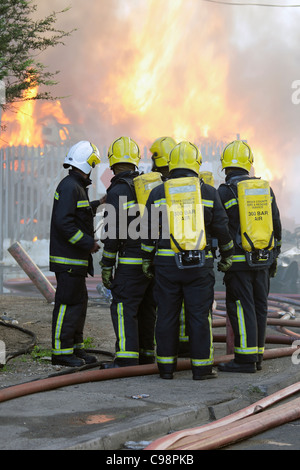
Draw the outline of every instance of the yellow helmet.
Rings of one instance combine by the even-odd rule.
[[[183,141],[176,145],[170,153],[169,162],[169,170],[172,171],[173,169],[182,168],[193,170],[198,176],[202,162],[202,156],[200,150],[193,144],[187,141]]]
[[[169,156],[170,152],[174,147],[176,145],[176,141],[171,137],[160,137],[154,141],[150,148],[151,154],[152,152],[152,157],[155,163],[156,167],[160,167],[167,166],[168,164]]]
[[[108,151],[109,164],[111,168],[114,164],[121,163],[129,163],[134,164],[137,168],[140,160],[140,152],[139,147],[135,141],[129,137],[120,137],[111,144]]]
[[[226,146],[222,153],[221,157],[222,169],[232,167],[236,167],[244,169],[249,172],[253,163],[253,155],[251,149],[248,144],[242,141],[236,140]]]
[[[203,171],[199,173],[200,178],[202,178],[204,182],[204,183],[209,184],[212,186],[214,186],[214,177],[212,172],[210,171]]]

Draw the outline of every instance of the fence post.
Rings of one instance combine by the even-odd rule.
[[[50,282],[46,277],[39,269],[26,252],[22,247],[19,242],[16,242],[8,248],[9,253],[15,258],[18,263],[22,268],[38,289],[43,295],[49,303],[53,302],[55,298],[55,289]]]

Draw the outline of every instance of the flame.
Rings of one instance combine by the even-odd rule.
[[[239,64],[239,68],[234,70],[232,64],[238,61],[239,54],[248,44],[241,32],[240,17],[228,12],[220,14],[217,9],[196,0],[165,0],[163,10],[161,0],[149,0],[145,2],[111,2],[109,6],[97,1],[90,10],[92,22],[103,15],[107,21],[107,28],[98,29],[93,36],[89,34],[90,25],[81,29],[80,43],[85,46],[79,49],[76,36],[71,37],[67,47],[72,51],[77,46],[78,63],[84,62],[90,78],[90,86],[81,87],[80,74],[76,81],[79,85],[77,90],[74,80],[77,70],[74,64],[66,70],[63,56],[55,55],[55,61],[62,60],[63,79],[66,87],[72,86],[73,101],[84,102],[85,106],[80,107],[80,123],[78,117],[65,117],[60,101],[52,102],[29,101],[16,106],[17,113],[5,113],[2,118],[8,129],[2,136],[7,145],[19,145],[42,146],[45,139],[42,130],[45,117],[53,116],[61,124],[57,138],[61,144],[70,139],[68,124],[79,125],[100,147],[109,145],[114,138],[126,133],[147,149],[158,136],[169,135],[178,141],[187,139],[199,145],[206,141],[222,141],[225,145],[236,138],[236,133],[240,133],[242,139],[246,139],[251,147],[255,157],[255,173],[266,175],[269,179],[276,178],[275,159],[270,163],[270,154],[264,146],[265,137],[249,114],[252,99],[247,90],[235,89],[239,77],[245,78],[247,69]],[[75,16],[85,12],[84,6],[78,4],[73,10]],[[68,22],[75,22],[71,10]],[[69,111],[76,113],[76,106],[72,105]],[[36,96],[37,88],[28,92]]]
[[[3,114],[2,121],[6,128],[1,137],[0,143],[0,147],[15,146],[20,146],[43,147],[45,144],[45,139],[43,135],[43,129],[49,117],[53,118],[58,123],[63,125],[58,132],[61,141],[66,141],[69,137],[69,132],[66,125],[70,124],[70,120],[65,116],[59,100],[55,101],[42,102],[34,99],[37,95],[38,91],[38,87],[31,87],[24,95],[25,100],[14,104],[13,108],[9,109]]]
[[[190,24],[194,24],[198,6],[198,2],[190,2],[189,8],[185,8],[186,0],[174,0],[164,5],[163,17],[168,19],[167,23],[162,20],[161,0],[150,0],[145,19],[139,24],[132,25],[133,31],[126,46],[120,45],[120,59],[108,70],[105,83],[106,95],[98,98],[107,108],[111,117],[111,123],[116,126],[129,117],[137,124],[138,140],[148,144],[160,135],[172,135],[177,141],[187,139],[192,141],[219,136],[218,131],[222,128],[222,135],[233,133],[235,116],[231,115],[229,120],[226,111],[226,82],[228,67],[226,56],[217,54],[211,42],[206,37],[219,33],[224,26],[220,18],[216,17],[210,18],[211,22],[207,25],[205,17],[200,22],[200,37],[197,60],[195,60],[195,44],[189,44],[190,38],[187,33]],[[126,50],[122,55],[123,46]],[[216,74],[216,60],[218,63]]]
[[[257,151],[255,152],[254,163],[255,173],[261,177],[263,179],[265,179],[271,182],[274,178],[274,171],[272,171],[270,167],[266,162],[264,155],[261,151]]]

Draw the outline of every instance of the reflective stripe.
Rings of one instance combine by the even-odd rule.
[[[139,358],[139,353],[134,351],[126,351],[126,338],[125,329],[124,318],[123,303],[118,303],[117,305],[118,327],[118,339],[119,351],[116,352],[116,357],[121,358]]]
[[[63,353],[61,349],[61,341],[60,339],[61,335],[61,331],[66,311],[66,307],[68,307],[64,304],[60,304],[58,315],[55,327],[54,345],[54,349],[56,352],[56,354]],[[65,350],[64,354],[68,354],[67,350]],[[73,349],[71,349],[71,354],[73,351]]]
[[[212,365],[214,361],[214,351],[213,340],[212,325],[211,310],[209,313],[208,319],[210,335],[210,348],[209,357],[206,359],[195,359],[191,358],[191,362],[193,366],[199,367],[208,365]]]
[[[212,200],[208,200],[202,199],[202,204],[206,207],[211,207],[211,209],[214,205],[214,201]]]
[[[125,203],[123,203],[123,209],[127,209],[135,206],[136,205],[136,201],[134,200],[130,201],[129,201]]]
[[[257,354],[258,350],[258,348],[257,347],[247,348],[241,348],[235,347],[234,349],[234,353],[235,352],[242,355],[245,354],[243,355],[253,354]]]
[[[158,249],[157,251],[157,255],[160,256],[174,256],[175,254],[173,250],[169,249]]]
[[[142,263],[142,258],[130,258],[122,257],[118,259],[118,263],[121,264],[139,265],[143,264]]]
[[[81,201],[77,201],[77,208],[85,207],[89,207],[90,205],[89,201],[87,200],[83,200]]]
[[[232,239],[228,244],[224,245],[221,245],[220,248],[222,251],[227,251],[233,248],[234,246]]]
[[[56,190],[55,192],[54,197],[56,200],[59,200],[59,194]]]
[[[155,247],[153,246],[149,246],[142,243],[141,245],[141,249],[147,252],[151,252],[153,251]]]
[[[234,255],[233,258],[233,262],[245,262],[246,260],[246,259],[245,255]]]
[[[243,309],[240,300],[237,300],[236,302],[237,314],[238,323],[240,339],[240,344],[241,348],[245,349],[247,346],[247,337]]]
[[[173,250],[167,249],[158,249],[156,253],[157,256],[162,256],[171,257],[175,255],[175,252]],[[207,254],[206,252],[205,258],[207,259],[214,258],[210,250]]]
[[[148,357],[153,357],[155,355],[155,351],[154,350],[150,350],[140,349],[140,354],[141,354]]]
[[[182,336],[180,331],[179,340],[181,343],[184,343],[189,341],[189,336]]]
[[[68,240],[70,243],[74,244],[80,240],[83,236],[84,235],[82,231],[80,230],[78,230],[75,235]]]
[[[243,309],[240,300],[236,300],[237,311],[237,315],[239,331],[240,339],[240,346],[238,347],[234,347],[234,352],[243,355],[253,354],[257,354],[259,348],[255,347],[248,347],[247,344],[247,335],[244,314]]]
[[[189,341],[189,337],[186,333],[186,325],[187,319],[186,319],[184,302],[183,302],[180,314],[179,323],[179,341],[182,342],[187,342]]]
[[[126,343],[125,336],[124,316],[123,313],[123,303],[118,303],[117,306],[118,326],[118,340],[119,348],[121,352],[125,350],[125,341]]]
[[[72,259],[54,256],[50,256],[50,261],[54,263],[71,265],[84,266],[88,266],[88,261],[86,260]]]
[[[202,359],[204,360],[196,359],[191,359],[191,362],[193,366],[199,367],[203,366],[212,365],[214,361],[211,359]]]
[[[238,203],[236,199],[232,199],[224,203],[225,208],[228,209],[235,205],[239,204]]]
[[[120,351],[116,352],[116,357],[121,358],[132,358],[137,359],[139,358],[139,354],[138,352],[130,351],[125,351],[123,352]]]
[[[158,207],[162,205],[166,205],[166,200],[167,199],[163,198],[155,201],[154,202],[155,207]]]
[[[172,364],[176,363],[177,357],[178,356],[171,356],[167,357],[161,356],[157,356],[157,362],[161,364]]]
[[[107,258],[114,259],[116,258],[117,253],[111,252],[109,252],[105,250],[103,250],[103,256]]]
[[[69,355],[73,354],[74,351],[73,348],[70,348],[66,349],[61,349],[55,350],[57,349],[52,349],[52,354],[55,355],[61,355],[66,354],[64,355]]]

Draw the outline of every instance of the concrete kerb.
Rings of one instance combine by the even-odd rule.
[[[151,436],[164,435],[180,428],[190,426],[192,422],[195,426],[200,423],[209,421],[209,411],[207,405],[199,404],[201,405],[189,406],[167,410],[159,411],[150,415],[146,414],[119,424],[117,431],[115,428],[110,432],[109,427],[97,437],[74,445],[65,450],[114,450],[122,448],[127,441],[138,441],[151,439]]]
[[[209,422],[231,414],[248,406],[263,396],[267,396],[300,380],[300,370],[295,373],[282,372],[271,379],[263,380],[258,384],[253,383],[253,390],[248,390],[249,393],[239,398],[235,398],[218,402],[214,402],[210,400],[206,403],[202,403],[164,410],[160,410],[150,415],[147,413],[118,424],[118,429],[113,425],[108,427],[104,430],[96,433],[92,436],[86,436],[86,441],[81,437],[81,442],[78,442],[69,447],[65,447],[64,450],[116,450],[124,448],[124,444],[129,441],[135,441],[137,442],[146,441],[150,442],[159,436],[163,436],[178,430],[200,426]]]

